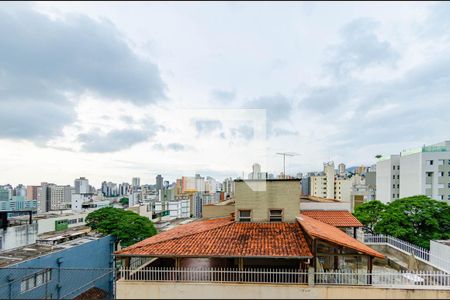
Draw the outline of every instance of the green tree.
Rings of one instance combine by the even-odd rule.
[[[124,206],[127,205],[129,205],[129,198],[125,197],[124,197],[120,199],[119,202],[120,203]]]
[[[380,201],[376,200],[372,200],[374,201],[369,201],[362,204],[355,208],[354,216],[361,222],[370,233],[375,233],[374,228],[381,220],[383,212],[385,211],[387,206]]]
[[[110,234],[114,236],[118,242],[120,242],[122,246],[126,247],[156,234],[157,232],[152,222],[148,218],[140,216],[134,212],[110,207],[106,207],[92,212],[86,217],[86,225],[89,226],[94,230],[103,234]]]
[[[450,206],[444,202],[434,200],[426,196],[420,195],[399,199],[391,202],[381,214],[381,220],[375,226],[375,232],[380,233],[388,234],[422,247],[429,248],[430,244],[430,240],[441,239],[450,239]]]

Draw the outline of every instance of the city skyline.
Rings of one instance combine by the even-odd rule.
[[[348,166],[373,165],[377,154],[397,153],[401,150],[448,139],[444,128],[450,128],[450,121],[440,116],[450,108],[449,72],[450,36],[448,19],[449,3],[343,3],[334,8],[324,3],[260,3],[257,8],[246,3],[189,4],[183,3],[34,3],[1,3],[0,8],[0,51],[2,87],[0,93],[0,151],[2,157],[0,183],[34,185],[43,181],[72,185],[75,178],[85,175],[97,188],[102,181],[127,182],[136,176],[151,184],[158,173],[172,181],[181,175],[206,174],[218,179],[247,175],[252,164],[258,161],[266,171],[278,174],[284,169],[277,152],[292,151],[302,154],[286,160],[287,174],[320,170],[324,161],[344,162]]]

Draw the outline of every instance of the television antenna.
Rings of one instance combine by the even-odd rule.
[[[300,155],[300,154],[292,152],[280,152],[275,154],[280,155],[284,156],[283,157],[283,176],[284,178],[283,179],[287,178],[286,177],[285,162],[286,156],[290,156],[289,157]]]

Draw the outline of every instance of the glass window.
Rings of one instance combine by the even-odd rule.
[[[448,195],[448,200],[450,200],[450,195]]]
[[[450,183],[448,183],[448,188],[450,188]]]
[[[395,179],[395,175],[393,175],[393,179]]]
[[[250,222],[251,220],[251,210],[240,210],[239,213],[239,221],[242,222]]]
[[[395,170],[395,166],[393,166],[393,170]]]
[[[282,220],[282,211],[281,209],[277,209],[275,210],[270,210],[270,217],[269,215],[270,222],[281,222]]]
[[[397,188],[399,188],[399,184],[397,184]]]
[[[439,177],[440,177],[444,176],[444,172],[439,172]]]
[[[400,175],[397,175],[397,179],[401,178],[400,177]]]
[[[429,163],[429,165],[433,165],[433,160],[430,160]]]
[[[397,170],[400,170],[400,165],[398,165],[397,168]]]
[[[450,172],[449,170],[448,175],[450,178]]]
[[[393,194],[393,198],[395,198],[395,194]]]
[[[393,184],[393,188],[395,188],[395,184]]]

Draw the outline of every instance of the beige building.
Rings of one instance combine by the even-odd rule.
[[[240,200],[235,202],[235,206],[236,210],[235,221],[262,222],[268,222],[276,219],[285,222],[295,222],[299,212],[300,206],[300,197],[301,191],[299,179],[286,179],[282,180],[279,179],[275,180],[235,180],[235,197]]]
[[[336,174],[333,162],[329,162],[324,164],[324,170],[322,175],[311,176],[310,180],[311,184],[310,189],[310,195],[315,197],[319,197],[329,199],[336,199],[345,202],[352,202],[352,189],[353,185],[361,181],[360,175],[355,175],[351,177],[340,176]],[[342,164],[340,164],[340,169],[343,169]]]

